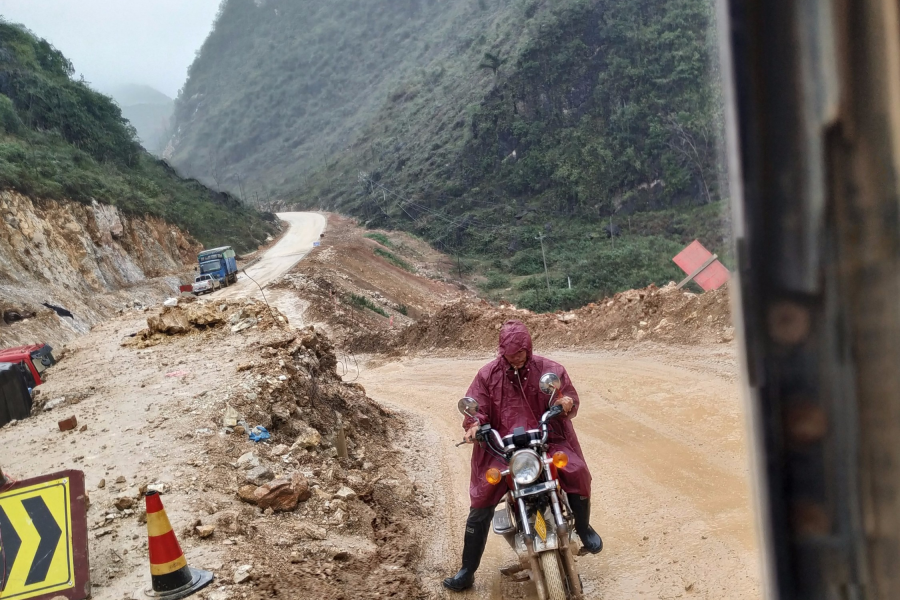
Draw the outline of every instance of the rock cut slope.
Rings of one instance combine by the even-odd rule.
[[[176,293],[181,275],[192,265],[201,246],[186,233],[158,218],[126,216],[117,208],[95,202],[89,205],[53,200],[36,201],[15,192],[0,192],[0,347],[42,341],[58,345],[123,308],[152,304]],[[46,307],[44,303],[68,309],[74,317],[61,317]]]

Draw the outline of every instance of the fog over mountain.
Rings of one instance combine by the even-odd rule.
[[[64,53],[76,66],[77,71],[98,90],[108,93],[123,85],[136,83],[150,86],[174,98],[186,79],[187,68],[210,31],[220,0],[103,0],[0,0],[0,16],[7,21],[23,24],[38,36],[46,39]]]

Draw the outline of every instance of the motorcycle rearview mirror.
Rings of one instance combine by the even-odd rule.
[[[546,373],[541,378],[539,383],[541,391],[546,394],[552,395],[561,388],[561,383],[560,378],[554,373]]]
[[[479,407],[478,402],[474,398],[468,397],[461,398],[458,403],[458,411],[465,416],[476,417]]]

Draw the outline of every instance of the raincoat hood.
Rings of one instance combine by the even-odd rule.
[[[567,416],[551,421],[549,441],[551,455],[559,449],[569,456],[569,465],[558,472],[564,491],[587,497],[591,495],[591,477],[571,421],[577,415],[580,404],[579,396],[566,371],[561,365],[551,360],[531,353],[532,341],[525,324],[511,320],[500,330],[499,353],[514,353],[524,349],[530,354],[526,367],[515,372],[503,356],[499,356],[480,369],[466,394],[478,402],[479,410],[476,416],[465,416],[463,423],[464,431],[476,425],[488,424],[502,436],[512,433],[516,428],[535,429],[539,426],[539,418],[547,408],[549,397],[540,390],[539,381],[543,373],[555,373],[561,380],[560,396],[569,396],[575,403]],[[488,468],[506,469],[507,465],[491,454],[480,443],[473,446],[469,492],[472,508],[494,507],[500,502],[507,490],[506,484],[490,485],[483,476]]]
[[[532,339],[527,327],[524,323],[516,320],[510,320],[505,323],[501,329],[499,336],[498,356],[507,356],[515,354],[524,349],[527,353],[527,358],[530,360],[532,356]]]

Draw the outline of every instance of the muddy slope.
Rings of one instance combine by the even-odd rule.
[[[507,320],[520,320],[530,328],[537,347],[550,348],[593,349],[600,348],[617,349],[626,348],[641,342],[656,342],[672,345],[718,344],[732,342],[734,335],[727,287],[699,295],[677,289],[673,282],[661,289],[653,285],[643,289],[627,291],[568,313],[541,314],[507,305],[494,306],[483,300],[464,298],[446,304],[436,313],[409,326],[392,332],[367,331],[361,330],[347,337],[345,343],[361,352],[385,353],[391,355],[420,351],[449,350],[482,351],[489,352],[496,349],[498,331]]]
[[[0,191],[0,345],[46,341],[58,344],[86,331],[103,318],[129,305],[157,302],[177,289],[178,275],[194,262],[199,246],[190,236],[158,218],[127,216],[109,205],[34,200],[16,193]],[[60,318],[42,303],[63,307],[73,313],[73,318]],[[19,322],[13,312],[28,320]]]

